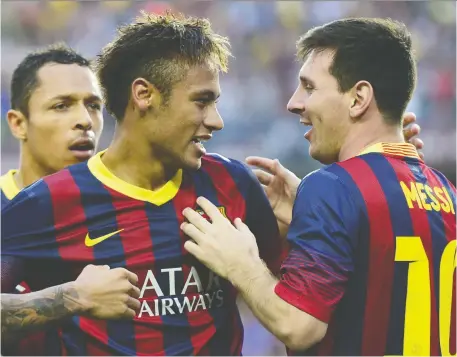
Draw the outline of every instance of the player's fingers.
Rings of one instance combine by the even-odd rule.
[[[129,295],[127,302],[127,306],[135,311],[138,311],[140,309],[141,305],[139,300],[130,296]]]
[[[410,141],[413,137],[418,135],[419,134],[420,134],[421,129],[419,125],[417,124],[413,124],[408,127],[403,129],[403,131],[404,137],[406,141]]]
[[[112,270],[115,271],[119,273],[122,277],[127,279],[131,284],[136,285],[138,282],[138,276],[134,273],[124,268],[117,268]]]
[[[424,142],[419,138],[412,138],[410,141],[411,144],[415,146],[417,150],[419,150],[423,149],[424,145]]]
[[[253,169],[253,171],[260,183],[267,186],[270,184],[273,178],[273,175],[264,171],[260,169]]]
[[[249,156],[251,157],[247,157],[245,161],[248,165],[255,166],[259,167],[263,169],[271,172],[274,168],[274,160],[268,158],[255,156]]]
[[[202,249],[194,242],[190,240],[189,240],[184,243],[184,247],[186,250],[188,252],[196,258],[201,261],[202,261],[204,254]]]
[[[188,236],[192,238],[193,240],[199,244],[201,244],[205,239],[205,234],[202,232],[196,227],[191,223],[188,223],[184,222],[180,227],[183,232]]]
[[[134,310],[130,308],[126,308],[126,309],[123,315],[124,318],[132,319],[135,318],[136,314],[135,310]]]
[[[404,114],[403,119],[403,125],[404,127],[412,123],[416,122],[416,116],[415,114],[411,112],[408,112]]]
[[[192,224],[200,230],[200,231],[205,232],[211,229],[211,223],[210,223],[198,213],[194,210],[188,207],[183,210],[183,214],[186,219]]]
[[[228,221],[222,214],[220,211],[214,204],[204,197],[198,197],[197,199],[197,203],[210,218],[212,222],[221,221]]]
[[[141,293],[140,289],[136,286],[135,285],[131,285],[131,289],[129,291],[129,295],[134,298],[139,298],[139,297]]]
[[[425,157],[423,152],[420,152],[418,153],[420,158],[423,160],[425,160]]]
[[[240,218],[236,218],[234,221],[234,224],[237,229],[242,232],[247,232],[251,233],[251,232],[249,228]]]

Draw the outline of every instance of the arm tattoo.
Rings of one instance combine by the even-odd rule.
[[[61,322],[66,318],[83,312],[83,307],[81,303],[77,292],[72,283],[68,283],[49,288],[36,292],[25,294],[1,294],[1,304],[2,340],[16,339],[34,330],[42,330],[54,323]]]

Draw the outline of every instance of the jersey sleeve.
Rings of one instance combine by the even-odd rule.
[[[29,262],[47,259],[51,259],[55,257],[57,243],[55,239],[52,204],[50,199],[46,194],[47,185],[43,182],[30,186],[23,190],[12,200],[3,207],[1,214],[1,230],[2,258],[8,256],[23,259]]]
[[[270,270],[275,274],[279,274],[280,267],[284,256],[283,252],[285,248],[280,237],[276,218],[266,195],[262,187],[258,181],[255,175],[250,168],[243,164],[245,168],[249,185],[246,196],[246,216],[245,223],[250,229],[256,238],[260,256],[265,262]]]
[[[304,178],[299,187],[294,205],[292,220],[288,233],[288,241],[291,249],[281,268],[281,277],[275,289],[277,295],[292,305],[322,321],[328,323],[333,311],[344,294],[349,275],[354,270],[354,251],[357,244],[360,218],[358,209],[348,190],[336,176],[324,170],[319,170]]]

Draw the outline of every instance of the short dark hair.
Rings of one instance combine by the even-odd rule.
[[[322,26],[312,29],[302,36],[297,43],[298,55],[299,60],[304,60],[313,51],[334,50],[333,62],[329,70],[332,75],[337,79],[340,91],[345,92],[352,88],[359,80],[366,80],[372,85],[377,104],[386,121],[393,123],[400,123],[403,114],[415,88],[416,78],[416,66],[411,47],[411,36],[404,24],[390,19],[366,18],[352,18],[334,21]]]
[[[106,110],[118,120],[122,120],[130,97],[131,83],[137,78],[142,77],[151,82],[160,91],[166,103],[174,84],[183,79],[189,66],[199,64],[208,61],[219,70],[226,71],[230,52],[228,39],[213,32],[209,21],[205,19],[186,17],[181,14],[173,14],[169,12],[163,15],[143,13],[131,24],[123,26],[118,29],[118,35],[115,40],[103,48],[102,52],[95,61],[95,67],[103,92]]]
[[[29,101],[33,92],[39,84],[39,80],[36,73],[45,65],[50,63],[67,64],[76,64],[83,67],[89,67],[90,63],[88,60],[63,43],[57,43],[28,54],[20,63],[13,73],[11,84],[11,108],[22,112],[27,118],[29,115]]]

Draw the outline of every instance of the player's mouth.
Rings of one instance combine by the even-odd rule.
[[[204,146],[204,143],[211,139],[212,137],[211,133],[206,135],[196,136],[192,138],[191,142],[193,146],[197,149],[198,153],[202,156],[206,154],[206,150]]]
[[[304,138],[308,140],[312,139],[311,138],[311,136],[313,129],[312,124],[309,120],[303,119],[299,121],[301,122],[300,123],[306,126],[310,126],[311,128],[304,134]]]
[[[80,138],[75,141],[70,145],[69,149],[78,160],[83,160],[81,161],[87,160],[94,155],[95,149],[95,144],[93,139],[89,138]]]

